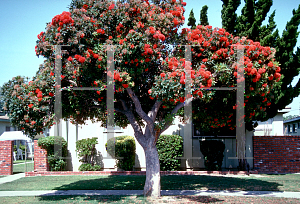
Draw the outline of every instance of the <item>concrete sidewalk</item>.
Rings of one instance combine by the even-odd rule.
[[[262,191],[228,191],[206,190],[162,190],[160,195],[169,196],[182,195],[205,196],[217,195],[226,196],[242,196],[265,197],[272,197],[291,198],[295,198],[300,199],[300,192],[284,192]],[[9,196],[53,196],[72,195],[77,196],[81,195],[90,196],[113,195],[143,195],[143,190],[47,190],[45,191],[0,191],[0,197]]]
[[[14,181],[15,180],[19,179],[23,177],[25,177],[25,173],[20,173],[16,174],[10,175],[0,178],[0,184],[1,184]]]

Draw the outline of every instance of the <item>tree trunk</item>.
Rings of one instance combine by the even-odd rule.
[[[156,149],[155,143],[153,144],[154,143],[150,144],[146,147],[144,149],[146,161],[146,180],[144,188],[144,196],[159,197],[160,197],[161,184],[160,183],[160,166],[157,148]]]

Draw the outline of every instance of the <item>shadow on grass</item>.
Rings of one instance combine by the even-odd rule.
[[[275,182],[265,181],[249,177],[232,177],[214,176],[198,175],[188,176],[186,175],[182,176],[178,175],[174,176],[162,176],[162,189],[175,190],[226,190],[233,191],[231,190],[248,191],[280,191],[279,187],[283,185]]]
[[[248,177],[224,177],[216,176],[194,175],[171,175],[167,176],[161,176],[161,190],[182,190],[183,193],[186,190],[204,190],[207,192],[214,192],[223,190],[232,191],[236,190],[243,191],[265,191],[264,194],[270,194],[266,191],[280,191],[279,188],[282,185],[275,182],[264,181]],[[54,188],[54,190],[143,190],[145,180],[145,176],[130,175],[122,176],[110,175],[112,176],[101,177],[94,179],[90,179],[82,180],[71,183]],[[131,199],[132,195],[130,196],[117,195],[111,196],[91,196],[73,195],[72,198],[93,199],[108,199],[110,201]],[[177,199],[182,198],[192,201],[195,199],[200,203],[199,199],[207,200],[207,202],[216,202],[214,198],[207,196],[195,196],[197,192],[190,192],[189,195],[182,193],[175,195]],[[49,196],[44,196],[40,197],[40,200],[45,200],[62,199],[67,196],[55,196],[50,194]],[[137,198],[144,197],[142,196],[137,196]]]
[[[75,197],[73,196],[42,196],[38,197],[39,201],[56,201],[60,203],[80,202],[97,203],[112,203],[110,202],[117,203],[162,203],[179,203],[177,202],[184,203],[212,203],[219,202],[223,201],[223,200],[211,197],[212,196],[162,196],[159,198],[151,198],[149,197],[147,198],[141,195],[127,195],[129,196],[122,195],[124,196],[118,195],[111,195],[91,196],[80,195]]]

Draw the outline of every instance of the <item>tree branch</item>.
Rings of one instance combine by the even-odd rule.
[[[124,115],[125,114],[131,125],[134,130],[134,133],[136,138],[140,144],[144,147],[146,146],[146,141],[144,137],[143,138],[143,133],[142,129],[136,120],[134,115],[130,109],[128,109],[128,108],[125,101],[124,100],[120,100],[122,104],[124,111],[122,111]]]
[[[184,103],[180,103],[175,106],[171,113],[173,115],[175,115],[178,111],[180,109],[184,107],[185,106],[189,105],[192,100],[188,101],[187,103],[187,101]],[[172,121],[168,121],[170,122],[167,122],[163,128],[161,129],[160,134],[170,127],[171,124],[172,126]]]
[[[143,111],[139,100],[135,94],[132,90],[131,88],[128,88],[126,89],[130,97],[134,103],[136,108],[136,111],[143,120],[146,121],[147,125],[148,125],[152,135],[156,134],[154,132],[154,120],[153,120]],[[159,109],[159,102],[157,105]]]
[[[162,103],[162,101],[160,101],[156,100],[156,101],[151,110],[151,111],[148,112],[148,116],[153,120],[151,121],[155,121],[158,111]]]
[[[77,87],[77,83],[76,82],[72,80],[68,80],[68,83],[69,81],[71,85],[72,84],[76,87]]]

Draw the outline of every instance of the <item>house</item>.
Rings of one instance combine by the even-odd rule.
[[[183,159],[181,165],[182,169],[189,170],[200,170],[205,168],[203,156],[200,150],[200,145],[199,141],[204,140],[221,140],[225,145],[224,157],[222,165],[222,169],[236,169],[238,165],[238,160],[236,156],[237,148],[237,143],[235,134],[215,137],[210,135],[204,135],[194,127],[190,128],[190,132],[186,130],[187,126],[182,124],[177,118],[173,125],[162,134],[178,134],[184,138],[185,151],[188,151],[187,155],[189,156],[187,160]],[[112,134],[109,135],[106,128],[101,127],[99,123],[92,123],[88,120],[86,125],[76,125],[72,124],[68,121],[63,121],[61,129],[62,135],[68,143],[69,155],[67,169],[70,170],[77,171],[80,164],[76,149],[76,141],[87,138],[98,137],[98,143],[96,147],[98,151],[98,157],[101,158],[105,169],[110,170],[115,169],[115,160],[108,155],[105,148],[105,143]],[[253,136],[283,136],[283,114],[289,112],[288,108],[279,111],[275,117],[265,122],[259,122],[259,124],[254,131],[246,131],[246,142],[245,140],[246,147],[246,158],[252,170],[254,166],[253,163]],[[140,146],[136,140],[136,160],[134,168],[137,170],[145,170],[146,165],[144,152],[141,146]],[[125,128],[114,128],[113,137],[124,135],[134,136],[134,131],[130,125]],[[50,130],[49,135],[57,135],[54,130],[53,126]],[[185,134],[191,135],[186,137]]]
[[[189,155],[188,160],[183,159],[181,166],[183,170],[200,170],[205,168],[203,155],[200,150],[200,145],[199,141],[210,139],[223,141],[225,144],[225,149],[222,169],[236,169],[238,165],[238,160],[236,156],[236,139],[235,135],[227,136],[213,137],[209,135],[198,135],[194,128],[191,129],[188,137],[183,137],[186,133],[186,126],[179,122],[179,120],[175,120],[174,124],[162,134],[168,135],[173,134],[178,134],[184,138],[185,150],[190,151],[186,154]],[[115,160],[108,155],[105,148],[105,144],[109,136],[105,127],[100,127],[100,123],[92,123],[88,120],[86,125],[76,125],[72,124],[68,121],[62,121],[62,135],[68,143],[69,156],[67,162],[67,170],[77,171],[80,164],[76,150],[76,141],[87,138],[98,137],[98,143],[96,147],[98,151],[98,157],[102,159],[101,163],[103,163],[106,170],[115,170]],[[136,155],[135,170],[145,170],[146,166],[144,151],[136,140]],[[253,131],[247,131],[246,136],[246,154],[251,169],[253,166],[253,160],[252,141]],[[124,135],[134,136],[134,132],[131,126],[124,128],[115,128],[113,135],[114,137]],[[50,135],[56,135],[54,126],[50,130]]]
[[[199,141],[204,140],[220,140],[224,142],[225,146],[224,157],[222,165],[223,170],[232,170],[237,168],[238,164],[238,160],[236,156],[237,148],[236,135],[227,135],[214,137],[210,135],[204,135],[192,126],[182,124],[177,118],[173,125],[162,134],[178,134],[184,138],[185,152],[189,159],[183,157],[181,167],[185,170],[200,170],[205,168],[203,156],[200,150],[200,145]],[[98,157],[104,165],[104,169],[109,170],[115,169],[115,160],[108,155],[106,151],[105,144],[109,137],[114,137],[124,135],[134,136],[134,132],[131,126],[124,128],[115,127],[113,134],[108,134],[107,129],[103,127],[101,127],[99,123],[92,123],[91,121],[87,121],[86,125],[78,125],[72,124],[68,121],[61,121],[61,135],[68,143],[68,148],[69,154],[67,160],[67,170],[77,171],[80,164],[76,149],[76,141],[87,138],[98,137],[98,143],[96,147],[98,151]],[[283,114],[289,111],[289,108],[278,112],[277,116],[264,123],[259,124],[255,131],[247,131],[245,144],[246,148],[246,158],[251,170],[254,166],[253,156],[254,158],[253,143],[253,138],[262,132],[263,132],[262,136],[279,135],[277,136],[283,135]],[[136,140],[136,155],[135,170],[145,170],[146,165],[144,152],[141,146],[140,146]],[[45,136],[54,135],[58,135],[53,126]],[[9,119],[5,115],[6,126],[10,127]]]
[[[283,121],[285,133],[285,135],[295,136],[296,135],[300,135],[300,130],[298,131],[296,130],[300,129],[300,116],[287,120]]]
[[[255,129],[254,132],[254,136],[283,136],[285,131],[284,126],[283,115],[288,112],[292,109],[289,107],[286,108],[278,111],[277,115],[273,118],[268,119],[268,120],[263,122],[259,121],[257,121],[258,125]]]
[[[12,126],[10,120],[8,116],[2,112],[0,112],[0,136],[5,132],[18,131],[18,128]],[[25,145],[25,141],[23,140],[15,140],[15,143],[13,144],[17,145],[17,149],[19,149],[19,146],[20,144]],[[28,147],[26,148],[29,148],[29,152],[33,153],[33,148],[32,144],[34,143],[27,143]],[[29,155],[30,154],[26,155],[29,156]]]
[[[0,134],[1,136],[3,132],[8,131],[13,131],[17,130],[16,128],[12,127],[11,122],[10,124],[10,120],[8,116],[1,112],[0,113]]]

